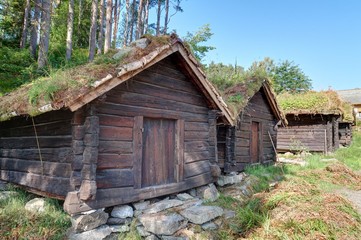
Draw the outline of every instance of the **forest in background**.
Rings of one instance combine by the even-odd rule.
[[[168,34],[177,30],[168,28],[173,15],[183,11],[181,6],[182,0],[0,0],[0,96],[9,92],[21,85],[43,76],[49,76],[54,72],[90,62],[96,57],[107,53],[112,49],[123,47],[145,34],[156,36]],[[312,88],[311,81],[295,63],[287,60],[276,63],[271,59],[266,57],[263,61],[253,63],[250,68],[246,70],[237,64],[231,65],[212,62],[203,66],[209,79],[216,85],[221,92],[227,88],[251,78],[262,78],[271,80],[276,94],[284,91],[295,92],[307,91]],[[200,63],[208,52],[215,47],[204,45],[212,36],[211,27],[206,24],[194,33],[188,33],[182,37]]]

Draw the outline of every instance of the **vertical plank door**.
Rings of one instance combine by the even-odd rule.
[[[257,122],[252,122],[251,129],[251,159],[252,163],[255,163],[259,161],[259,123]]]
[[[174,171],[175,163],[175,120],[163,119],[144,118],[143,126],[144,130],[143,134],[142,169],[142,187],[171,183],[175,181]]]

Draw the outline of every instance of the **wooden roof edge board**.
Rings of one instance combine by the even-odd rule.
[[[165,45],[164,47],[158,48],[154,51],[143,57],[139,60],[129,63],[119,68],[120,70],[117,76],[103,81],[96,85],[96,87],[90,90],[82,95],[77,97],[74,101],[68,105],[69,109],[74,112],[86,104],[110,90],[122,83],[128,80],[145,69],[151,66],[177,51],[178,50],[169,45]]]
[[[185,47],[180,43],[181,44],[176,46],[179,52],[183,57],[188,65],[196,75],[202,85],[207,91],[212,99],[220,110],[228,122],[229,124],[233,126],[235,124],[235,120],[229,110],[226,104],[221,96],[215,88],[207,79],[204,73],[203,72],[194,61],[195,60],[191,58],[192,55],[186,51]],[[182,47],[179,46],[181,45]]]
[[[281,110],[276,97],[270,86],[269,82],[266,80],[264,80],[262,84],[263,89],[264,88],[266,95],[267,98],[271,106],[271,108],[278,119],[279,120],[281,121],[284,126],[287,126],[288,123],[286,118],[282,111]]]

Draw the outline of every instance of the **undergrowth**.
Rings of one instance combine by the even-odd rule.
[[[70,226],[70,218],[62,209],[62,207],[58,200],[46,199],[46,207],[44,213],[32,213],[25,210],[25,203],[35,197],[31,194],[27,193],[23,190],[16,188],[12,188],[8,190],[17,192],[14,195],[4,200],[0,200],[0,233],[1,239],[64,239],[66,231]]]

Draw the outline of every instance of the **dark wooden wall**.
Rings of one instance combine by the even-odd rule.
[[[98,157],[96,173],[96,182],[97,188],[95,201],[87,201],[87,206],[98,207],[110,206],[138,200],[177,192],[212,182],[211,167],[210,163],[215,161],[216,154],[216,115],[214,111],[209,109],[204,96],[190,79],[177,64],[177,58],[171,56],[145,70],[126,82],[106,93],[104,102],[96,104],[96,110],[99,121],[99,128]],[[163,174],[164,169],[170,169],[163,166],[152,166],[144,162],[143,154],[150,154],[149,161],[156,161],[152,158],[162,151],[164,142],[150,143],[159,136],[144,135],[152,130],[155,135],[163,134],[169,138],[174,146],[174,163],[170,163],[175,173],[168,174],[164,179],[158,175],[154,179],[143,171],[148,171],[157,174]],[[174,137],[152,127],[153,125],[168,123],[169,132],[175,130]],[[79,211],[81,207],[68,205],[66,209],[71,212]],[[145,148],[144,144],[153,144]],[[148,147],[155,148],[156,153]],[[164,182],[168,184],[151,184]]]
[[[339,141],[340,145],[345,146],[345,147],[350,145],[352,142],[352,123],[344,122],[340,122],[339,125]]]
[[[293,152],[301,151],[322,152],[326,153],[331,152],[338,148],[339,144],[339,128],[339,116],[335,115],[330,115],[314,114],[316,115],[306,114],[294,115],[288,114],[287,117],[288,123],[288,127],[281,127],[278,129],[277,144],[277,151],[282,152],[290,151]]]
[[[234,128],[228,126],[218,128],[221,130],[218,135],[218,138],[221,142],[222,140],[227,142],[223,148],[219,146],[219,150],[218,152],[219,156],[224,156],[224,171],[228,172],[233,171],[242,171],[248,165],[254,163],[267,163],[275,160],[275,152],[272,145],[271,138],[276,145],[277,132],[274,128],[277,122],[276,118],[269,105],[268,101],[262,88],[261,90],[254,95],[249,101],[247,105],[240,114],[239,117],[238,125]],[[252,122],[257,122],[259,125],[259,133],[258,137],[259,141],[256,145],[258,148],[258,162],[252,162],[251,155],[252,137],[251,130]]]
[[[32,190],[45,193],[50,196],[64,199],[68,191],[71,190],[69,181],[71,174],[71,167],[73,158],[72,149],[72,137],[71,122],[73,114],[69,111],[55,111],[43,114],[33,118],[35,124],[41,155],[41,159],[33,124],[31,117],[16,117],[8,121],[0,122],[0,153],[1,179],[27,187]]]

